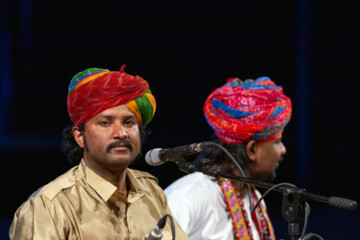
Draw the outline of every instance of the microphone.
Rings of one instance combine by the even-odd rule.
[[[169,215],[167,214],[160,218],[160,219],[155,227],[151,230],[150,231],[148,236],[146,240],[158,240],[162,239],[163,234],[162,231],[164,229],[166,222],[166,217]]]
[[[204,142],[200,143],[195,143],[187,145],[170,148],[164,149],[160,148],[156,148],[151,150],[147,152],[145,156],[145,160],[149,165],[153,166],[157,166],[162,164],[166,162],[167,161],[172,161],[176,162],[181,160],[188,155],[194,154],[202,151],[208,147],[213,143],[210,142]]]
[[[151,230],[146,240],[158,240],[162,239],[163,235],[162,230],[164,230],[157,225],[154,229]]]

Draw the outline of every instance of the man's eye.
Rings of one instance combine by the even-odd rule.
[[[127,120],[129,121],[125,121],[125,125],[128,125],[129,126],[134,124],[134,121],[132,120]]]
[[[110,125],[110,122],[104,121],[99,123],[101,124],[99,125],[105,126]]]

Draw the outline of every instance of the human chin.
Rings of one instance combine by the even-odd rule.
[[[109,163],[114,166],[127,166],[133,162],[134,158],[132,155],[133,154],[119,154],[109,153],[107,158]]]
[[[266,172],[266,173],[264,172],[260,178],[262,178],[259,180],[269,182],[274,181],[277,175],[275,168],[272,172]]]
[[[265,181],[270,181],[268,182],[274,181],[277,175],[277,174],[275,171],[273,172],[269,175],[267,180]]]

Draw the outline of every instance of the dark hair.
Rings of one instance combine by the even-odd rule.
[[[224,147],[235,159],[244,170],[248,169],[251,162],[246,152],[246,145],[248,144],[229,144],[225,143],[218,138],[216,136],[214,142]],[[222,167],[224,172],[229,172],[229,166],[234,164],[232,164],[232,162],[226,153],[221,149],[215,146],[212,146],[207,150],[205,154],[207,154],[202,158],[207,158],[211,160],[212,163],[218,166]]]
[[[62,149],[64,154],[68,156],[68,162],[72,164],[78,164],[81,160],[83,157],[83,150],[77,143],[74,138],[72,134],[72,129],[74,126],[73,124],[69,124],[66,128],[64,128],[62,133],[63,139],[63,145]],[[145,140],[146,135],[150,135],[150,130],[147,129],[146,126],[139,126],[140,138],[141,146]],[[79,125],[78,128],[81,131],[85,131],[85,123]],[[140,153],[138,157],[137,158],[139,157],[141,153]]]

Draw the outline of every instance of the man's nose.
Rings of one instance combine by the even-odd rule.
[[[120,139],[127,138],[128,136],[128,134],[126,128],[122,125],[124,124],[115,124],[114,131],[114,138],[122,138]]]
[[[284,155],[285,155],[287,151],[285,145],[284,146],[283,142],[281,142],[281,154]]]

